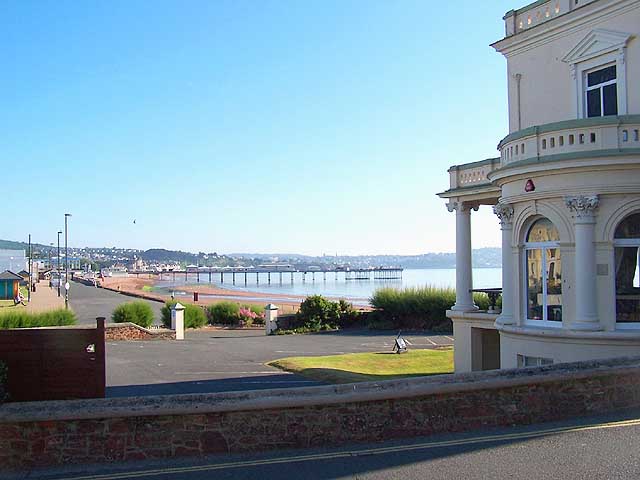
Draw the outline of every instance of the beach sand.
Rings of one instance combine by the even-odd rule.
[[[235,303],[265,304],[273,303],[279,306],[281,313],[289,313],[297,311],[300,303],[306,297],[292,295],[280,296],[276,294],[269,294],[258,292],[247,292],[221,288],[213,285],[185,285],[175,289],[187,293],[186,297],[182,295],[175,297],[182,303],[192,303],[202,305],[206,305],[223,301],[231,301]],[[112,290],[132,293],[141,297],[164,301],[170,299],[170,295],[165,295],[151,291],[145,291],[144,286],[153,287],[156,283],[154,279],[130,277],[107,277],[100,282],[102,286]],[[193,301],[193,292],[208,296],[200,296],[198,302]],[[256,299],[264,299],[264,303]],[[243,298],[248,298],[244,302]]]

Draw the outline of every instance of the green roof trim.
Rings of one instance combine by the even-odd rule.
[[[496,163],[500,163],[500,156],[495,158],[490,158],[483,160],[478,161],[464,164],[451,166],[448,171],[465,170],[469,168],[473,168],[485,165],[488,165]]]
[[[538,134],[569,129],[582,128],[596,126],[615,125],[640,124],[640,115],[622,115],[620,116],[612,116],[596,117],[563,121],[534,126],[514,132],[508,135],[501,140],[497,148],[500,149],[505,144],[518,139]]]
[[[487,183],[449,189],[436,195],[440,196],[473,193],[474,191],[483,190],[488,188],[491,190],[500,191],[500,188],[494,185],[490,182]]]
[[[615,156],[619,156],[640,155],[640,148],[630,148],[626,149],[606,149],[586,151],[575,152],[542,156],[538,157],[532,157],[514,162],[497,169],[489,174],[493,174],[514,168],[531,165],[542,164],[559,161],[575,160],[593,158],[597,158]]]

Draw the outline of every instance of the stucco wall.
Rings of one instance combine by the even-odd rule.
[[[611,338],[607,339],[597,335],[580,337],[567,335],[563,338],[551,336],[554,332],[547,331],[547,336],[542,332],[537,336],[530,331],[520,334],[500,331],[501,347],[501,368],[517,368],[517,354],[522,355],[550,359],[556,363],[610,358],[617,356],[625,356],[637,355],[640,350],[640,338],[624,340]]]
[[[522,74],[520,82],[521,129],[536,125],[577,118],[576,102],[574,92],[575,81],[572,77],[569,64],[561,60],[588,34],[595,29],[603,29],[632,34],[636,36],[640,36],[640,5],[636,2],[616,0],[600,0],[575,11],[505,40],[502,46],[523,44],[509,53],[507,59],[509,114],[509,133],[518,130],[517,88],[516,74]],[[628,44],[626,65],[628,114],[640,113],[640,90],[635,87],[640,83],[640,38],[632,38]],[[610,5],[606,12],[598,11],[605,4]]]
[[[537,171],[528,171],[526,175],[517,175],[504,180],[502,186],[504,200],[514,206],[514,223],[511,252],[515,273],[513,278],[520,279],[514,293],[515,317],[517,325],[524,325],[525,286],[523,282],[524,270],[522,249],[528,229],[535,219],[541,217],[549,218],[559,230],[562,265],[563,307],[563,326],[568,329],[575,316],[575,246],[574,219],[564,200],[565,195],[580,194],[599,194],[599,205],[595,217],[596,264],[607,266],[597,277],[597,308],[602,328],[606,331],[616,330],[615,313],[614,251],[613,238],[615,228],[624,217],[640,210],[640,160],[631,160],[625,165],[608,165],[606,159],[582,161],[584,167],[560,168],[560,164],[551,164]],[[535,192],[525,193],[524,186],[528,179],[532,179],[536,187]]]

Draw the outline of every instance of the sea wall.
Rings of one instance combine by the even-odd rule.
[[[324,446],[462,431],[498,426],[534,423],[640,407],[640,356],[628,359],[568,364],[526,369],[451,375],[345,385],[230,393],[5,404],[0,407],[0,469],[12,469],[68,463],[102,462],[235,452],[253,452],[275,449]]]

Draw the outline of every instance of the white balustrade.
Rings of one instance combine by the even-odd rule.
[[[500,148],[502,166],[531,158],[593,151],[598,150],[613,150],[636,149],[640,147],[640,121],[636,123],[610,124],[569,128],[563,128],[560,124],[558,129],[541,133],[534,131],[530,134],[504,143]]]

